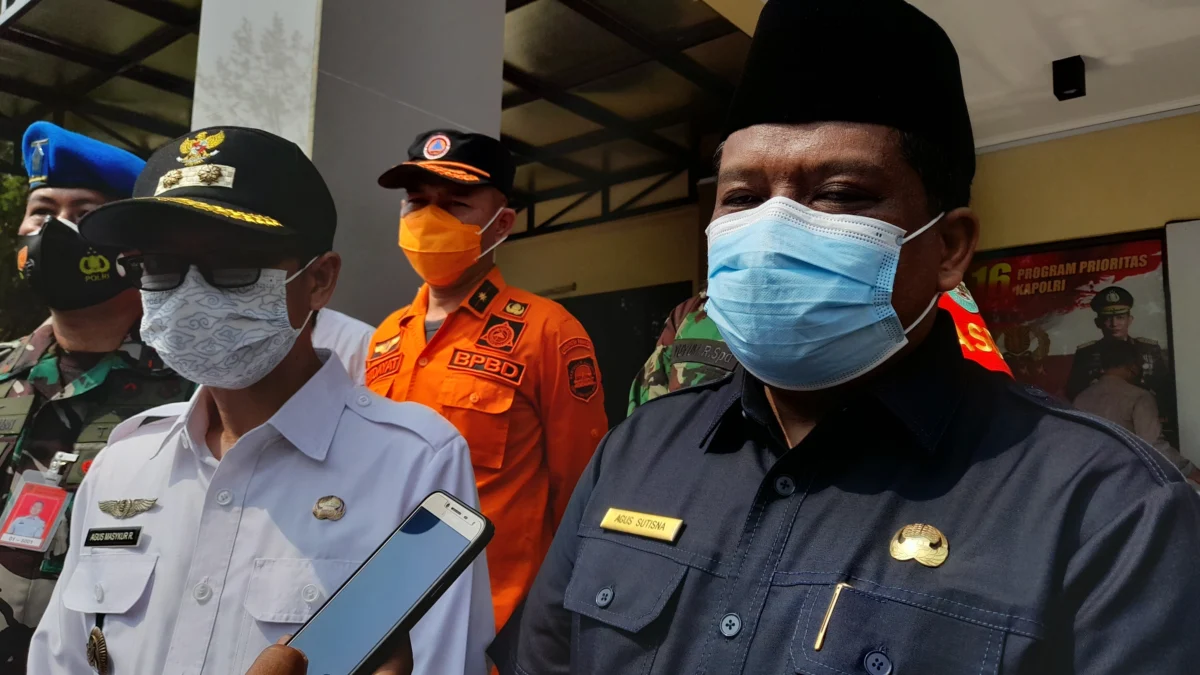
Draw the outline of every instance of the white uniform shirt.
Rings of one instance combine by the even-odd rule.
[[[342,313],[324,307],[317,313],[312,336],[314,348],[331,350],[339,358],[355,384],[363,384],[365,380],[365,363],[374,329],[365,323]]]
[[[103,626],[114,675],[244,674],[260,652],[283,635],[295,632],[430,492],[440,488],[475,506],[477,497],[467,444],[451,425],[423,405],[390,401],[352,384],[338,360],[321,349],[324,365],[268,422],[246,433],[218,463],[205,444],[210,397],[203,386],[190,402],[161,406],[128,420],[113,431],[109,447],[99,454],[76,495],[68,555],[49,607],[33,637],[27,672],[43,675],[91,673],[84,650],[98,613],[106,614]],[[411,632],[416,674],[485,675],[485,648],[495,633],[486,563],[481,555],[422,619]],[[83,547],[88,529],[141,526],[140,541],[135,548]],[[145,513],[120,520],[99,510],[100,500],[156,498],[158,502]],[[312,513],[316,500],[329,494],[345,500],[345,515],[339,520],[318,520]]]

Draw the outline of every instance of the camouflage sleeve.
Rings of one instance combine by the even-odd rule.
[[[654,350],[631,385],[628,404],[627,415],[632,414],[637,407],[656,397],[668,392],[668,349],[675,340],[688,315],[702,307],[705,301],[705,295],[701,293],[677,305],[668,316]]]

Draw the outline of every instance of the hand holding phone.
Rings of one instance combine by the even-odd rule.
[[[447,493],[436,491],[428,496],[330,598],[297,632],[287,645],[301,651],[308,659],[308,672],[314,675],[366,675],[403,651],[396,648],[407,641],[407,633],[482,551],[493,535],[494,527],[485,517]],[[398,667],[405,665],[402,660],[390,662]],[[408,663],[411,670],[411,654],[408,650]]]
[[[287,636],[276,644],[272,645],[262,652],[245,675],[307,675],[308,661],[301,651],[286,645],[291,636]],[[372,675],[411,675],[413,671],[413,660],[411,644],[406,634],[394,647],[393,656]]]

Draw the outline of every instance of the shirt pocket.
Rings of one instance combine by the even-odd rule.
[[[131,612],[145,594],[158,559],[158,554],[139,554],[105,553],[80,555],[77,561],[72,575],[63,592],[63,606],[71,611],[86,614],[124,615]]]
[[[238,673],[245,672],[262,650],[286,634],[292,634],[318,610],[362,564],[360,560],[260,558],[255,560],[243,601],[245,615],[234,662]]]
[[[674,598],[688,570],[687,566],[664,557],[638,550],[604,539],[585,538],[579,549],[570,581],[565,591],[563,607],[575,615],[571,671],[589,673],[612,672],[649,672],[670,623],[670,611],[665,611]]]
[[[473,466],[499,470],[503,464],[510,420],[509,414],[515,395],[515,388],[468,375],[448,374],[444,380],[437,399],[444,417],[455,426],[468,442]]]
[[[1007,635],[1004,626],[972,618],[967,614],[984,612],[964,606],[961,612],[935,611],[844,585],[839,589],[835,586],[809,586],[791,645],[791,658],[795,672],[807,675],[831,675],[837,673],[861,673],[865,675],[890,675],[896,673],[998,673]]]
[[[150,672],[141,670],[148,655],[144,645],[145,631],[143,623],[151,593],[153,575],[159,555],[155,553],[131,553],[105,552],[79,555],[70,578],[62,589],[62,605],[66,610],[84,615],[85,631],[89,631],[97,623],[95,615],[104,615],[103,632],[111,661],[129,669],[125,672]]]

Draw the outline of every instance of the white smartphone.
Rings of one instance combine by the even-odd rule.
[[[487,518],[447,493],[436,491],[428,496],[298,631],[287,644],[305,653],[310,675],[354,675],[373,672],[390,655],[393,638],[407,633],[455,580],[484,549],[494,533],[494,527]]]

